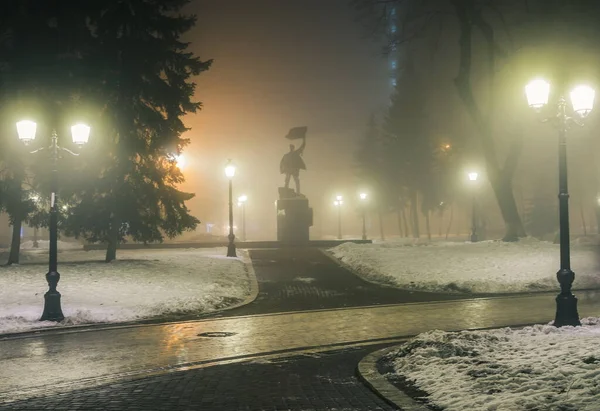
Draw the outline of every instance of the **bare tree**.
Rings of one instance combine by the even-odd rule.
[[[421,40],[437,42],[444,28],[444,22],[451,16],[458,22],[458,65],[454,85],[466,111],[471,119],[476,130],[485,162],[488,176],[506,227],[504,241],[515,241],[526,234],[517,208],[512,188],[512,179],[522,150],[522,140],[519,135],[513,140],[504,161],[500,161],[494,141],[494,92],[495,76],[499,60],[507,60],[510,54],[510,47],[504,49],[496,39],[496,31],[507,28],[495,0],[484,1],[474,0],[351,0],[359,15],[359,20],[365,24],[373,35],[380,35],[386,39],[386,52]],[[483,63],[485,68],[485,77],[488,87],[485,91],[486,101],[482,102],[476,97],[473,87],[473,63]],[[476,34],[484,41],[485,47],[474,49],[473,45]],[[485,11],[493,13],[496,18],[489,18]],[[495,27],[500,24],[500,29]]]

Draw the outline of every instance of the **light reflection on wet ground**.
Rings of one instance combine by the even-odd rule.
[[[44,334],[39,336],[0,341],[0,399],[12,391],[26,391],[30,388],[58,383],[75,384],[79,380],[117,374],[132,373],[199,362],[299,348],[412,335],[433,329],[451,330],[499,327],[519,324],[546,323],[553,319],[555,305],[553,293],[527,296],[410,304],[226,318],[176,324],[96,330],[66,334]],[[580,317],[600,316],[600,291],[582,292],[578,292]],[[208,338],[197,335],[206,332],[230,332],[236,334],[226,337]]]

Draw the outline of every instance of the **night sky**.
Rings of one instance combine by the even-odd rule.
[[[200,113],[186,117],[186,125],[192,129],[187,135],[193,142],[185,151],[188,164],[184,171],[187,181],[183,188],[198,195],[190,204],[193,213],[205,223],[225,224],[227,193],[223,168],[228,158],[234,159],[239,173],[235,180],[234,195],[247,194],[249,198],[247,209],[249,238],[275,238],[275,202],[277,198],[277,187],[283,184],[283,176],[279,174],[279,160],[288,149],[288,141],[283,138],[292,126],[308,125],[307,149],[304,156],[308,170],[301,174],[302,189],[315,209],[315,225],[311,230],[313,235],[330,234],[335,231],[332,202],[335,194],[339,192],[349,199],[357,195],[352,166],[356,141],[362,135],[371,112],[382,114],[389,99],[390,83],[387,61],[381,54],[381,46],[365,36],[346,0],[196,0],[187,8],[199,18],[197,24],[187,37],[193,51],[203,60],[214,59],[213,68],[197,77],[197,97],[204,105]],[[348,220],[354,220],[354,211],[347,207]]]

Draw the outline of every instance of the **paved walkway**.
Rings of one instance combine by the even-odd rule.
[[[34,398],[7,405],[2,409],[14,411],[19,410],[27,411],[64,409],[69,411],[132,410],[201,410],[211,411],[305,410],[386,411],[394,409],[366,387],[355,375],[356,364],[372,349],[382,346],[365,347],[305,355],[295,355],[285,358],[254,361],[202,368],[173,374],[163,375],[60,394],[53,393],[43,398]]]
[[[457,294],[431,293],[399,290],[395,288],[376,285],[357,277],[316,248],[282,248],[284,249],[251,250],[250,255],[259,285],[259,295],[254,302],[238,309],[223,312],[219,317],[336,308],[401,303],[450,300],[472,298],[474,295]]]
[[[414,335],[431,329],[458,330],[546,322],[552,319],[554,311],[554,299],[552,295],[544,294],[531,297],[520,297],[425,303],[264,315],[206,320],[179,324],[146,326],[67,333],[48,334],[29,338],[8,339],[0,342],[0,371],[5,378],[0,378],[0,397],[8,399],[27,397],[35,387],[50,387],[54,390],[71,390],[81,386],[97,385],[127,376],[138,375],[237,359],[242,359],[283,350],[301,350],[305,348]],[[579,293],[581,316],[591,316],[600,314],[600,303],[596,293]],[[200,336],[207,332],[236,333],[227,337],[215,338]]]

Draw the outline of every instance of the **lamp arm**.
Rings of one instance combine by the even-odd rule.
[[[43,151],[47,148],[43,147],[41,148],[40,148],[30,152],[30,154],[35,154],[39,152]]]
[[[62,147],[58,147],[58,149],[64,152],[66,152],[73,156],[77,157],[81,155],[78,153],[76,153],[68,149]]]

